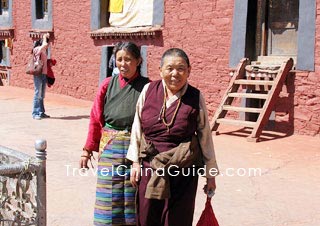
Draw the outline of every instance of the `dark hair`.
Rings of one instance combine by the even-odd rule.
[[[134,43],[132,42],[119,42],[113,47],[115,48],[114,53],[116,57],[117,52],[121,50],[125,50],[129,52],[134,58],[139,59],[141,58],[141,55],[139,47]]]
[[[40,39],[36,41],[35,40],[33,48],[31,52],[32,53],[33,53],[33,49],[39,46],[42,46],[43,39]],[[49,43],[49,37],[46,38],[47,43]]]
[[[38,39],[40,40],[35,41],[33,45],[33,49],[31,50],[31,55],[33,52],[34,47],[35,48],[42,45],[42,39]]]
[[[164,59],[168,56],[176,56],[180,57],[184,59],[188,66],[189,67],[190,67],[190,63],[189,59],[187,55],[182,49],[176,48],[171,48],[167,50],[163,53],[163,54],[161,58],[160,67],[162,67],[164,63]]]
[[[129,52],[136,60],[141,59],[141,61],[142,63],[142,59],[139,47],[134,43],[132,42],[119,42],[115,44],[113,51],[115,58],[116,61],[116,56],[117,52],[121,50],[125,50]],[[141,67],[141,63],[137,66],[137,70],[140,74]]]

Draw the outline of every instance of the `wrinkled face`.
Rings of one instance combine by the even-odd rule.
[[[140,64],[141,63],[141,59],[136,59],[131,53],[126,50],[119,50],[116,54],[116,65],[120,72],[122,76],[128,79],[132,78],[135,74],[137,70],[137,68]]]
[[[181,90],[186,83],[190,73],[191,69],[191,67],[187,65],[187,63],[183,58],[178,56],[172,55],[173,56],[168,56],[164,58],[163,62],[163,66],[160,69],[160,74],[165,83],[167,87],[169,92],[173,95],[174,95]]]

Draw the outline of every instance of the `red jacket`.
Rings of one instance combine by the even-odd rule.
[[[89,126],[87,138],[84,148],[85,150],[98,152],[99,150],[99,145],[102,133],[102,128],[103,128],[105,124],[103,112],[104,110],[104,101],[106,93],[108,89],[108,86],[112,78],[113,77],[107,77],[102,83],[99,88],[98,92],[95,98],[92,109],[91,109]],[[135,76],[128,81],[127,81],[123,78],[121,74],[120,74],[118,78],[119,78],[120,87],[123,88],[130,82],[134,79],[139,76],[138,72]]]
[[[47,62],[47,76],[53,78],[55,78],[54,74],[52,70],[52,66],[55,66],[57,61],[54,59],[48,59]]]

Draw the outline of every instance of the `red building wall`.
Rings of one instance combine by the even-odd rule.
[[[165,14],[162,35],[152,38],[143,38],[127,39],[135,42],[139,45],[148,45],[148,57],[147,64],[149,77],[154,80],[159,78],[159,65],[161,54],[170,47],[178,47],[185,50],[189,56],[192,66],[192,73],[189,80],[191,84],[199,88],[205,95],[210,116],[212,116],[221,99],[230,79],[229,56],[232,28],[233,8],[234,0],[205,0],[201,1],[187,0],[165,0]],[[53,69],[57,77],[56,84],[47,91],[89,100],[93,100],[98,86],[100,66],[101,46],[113,44],[120,39],[109,39],[93,40],[90,36],[90,1],[68,0],[70,1],[53,0],[53,21],[55,38],[51,48],[52,57],[56,59],[58,63]],[[287,83],[276,106],[276,130],[311,135],[319,134],[320,120],[320,79],[319,75],[320,65],[319,45],[320,41],[319,28],[319,24],[316,30],[315,72],[299,72],[287,79]],[[14,46],[11,58],[12,71],[10,85],[28,88],[33,88],[32,77],[25,74],[25,65],[32,47],[32,41],[28,34],[31,27],[30,5],[30,1],[15,1],[13,5],[13,17],[15,32]],[[319,17],[317,17],[316,25],[320,23]],[[318,4],[317,16],[320,13]]]
[[[57,78],[55,86],[46,91],[73,96],[77,98],[90,99],[94,97],[97,88],[100,57],[100,47],[93,45],[93,42],[88,33],[90,30],[90,1],[81,1],[72,0],[68,1],[58,0],[53,0],[53,14],[54,40],[51,46],[51,56],[57,60],[57,65],[53,69]],[[13,53],[11,57],[12,69],[12,74],[11,85],[29,88],[33,88],[33,82],[32,77],[25,74],[25,66],[32,48],[32,39],[28,36],[31,29],[31,17],[30,13],[31,7],[31,2],[30,1],[15,1],[13,5],[13,16],[15,32],[15,36]]]

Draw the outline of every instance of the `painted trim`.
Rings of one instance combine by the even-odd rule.
[[[142,62],[141,66],[140,71],[141,76],[146,77],[148,77],[147,68],[147,54],[148,46],[144,45],[142,45],[140,49],[141,56],[142,58]]]
[[[297,61],[296,70],[312,71],[316,70],[315,69],[315,41],[316,19],[316,0],[300,0],[299,5],[299,14],[298,37],[298,46]]]
[[[90,27],[91,31],[94,30],[99,29],[100,27],[100,0],[91,0],[91,14]]]
[[[247,19],[248,5],[248,0],[235,0],[233,18],[232,36],[231,43],[229,59],[229,64],[230,68],[236,68],[241,59],[245,57],[246,34]]]
[[[122,39],[125,37],[136,38],[147,37],[151,37],[160,36],[160,35],[162,31],[162,27],[158,25],[154,26],[138,27],[129,28],[119,27],[106,27],[90,32],[90,37],[94,39]]]
[[[153,3],[153,20],[152,24],[153,26],[158,25],[163,25],[164,15],[164,0],[154,0]]]
[[[108,55],[108,48],[113,47],[114,46],[109,45],[107,46],[102,46],[101,51],[100,67],[99,80],[99,86],[103,80],[107,77],[107,73],[108,59],[109,58]]]

